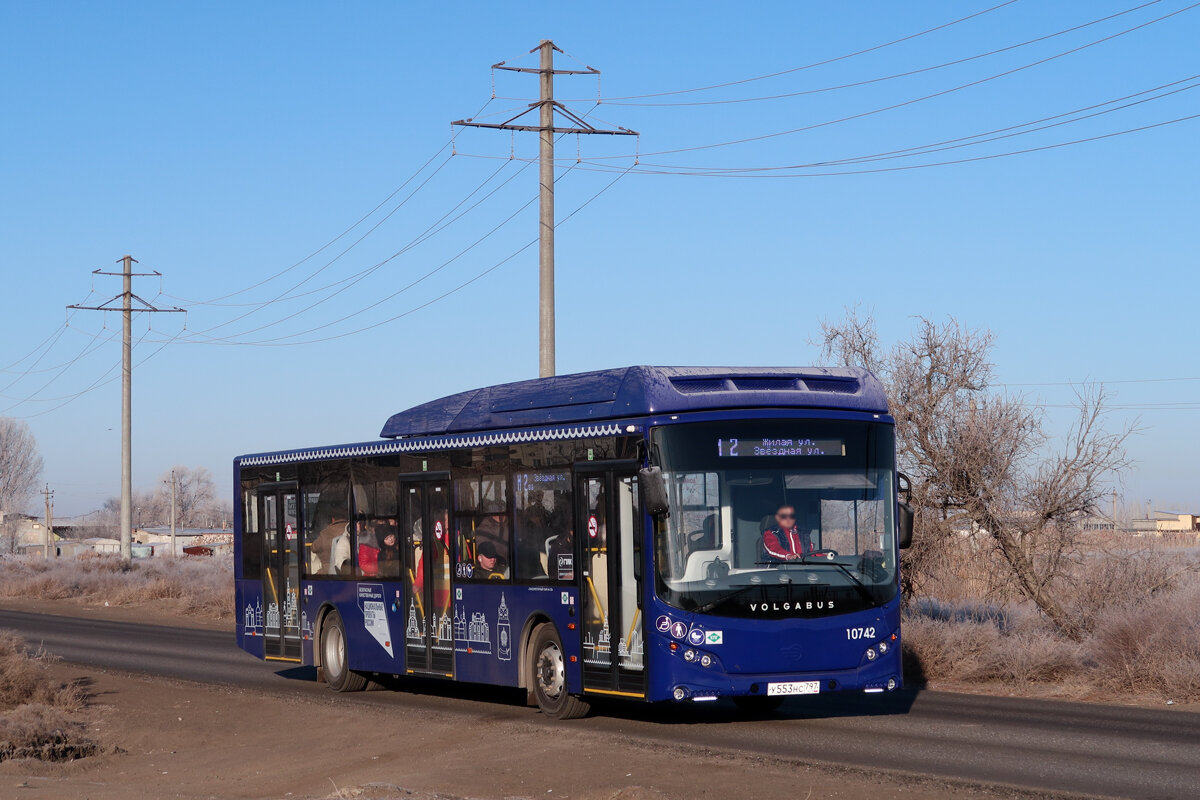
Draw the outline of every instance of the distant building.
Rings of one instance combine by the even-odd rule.
[[[1200,533],[1200,515],[1172,512],[1155,511],[1155,529],[1159,534],[1168,533]]]

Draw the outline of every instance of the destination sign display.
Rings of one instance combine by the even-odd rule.
[[[718,456],[727,458],[748,457],[845,456],[845,441],[840,439],[781,438],[761,439],[732,438],[718,438]]]

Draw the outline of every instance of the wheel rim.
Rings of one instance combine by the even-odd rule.
[[[324,658],[325,670],[336,677],[342,673],[345,660],[345,643],[340,628],[332,626],[325,637]]]
[[[539,654],[535,670],[539,691],[545,696],[553,700],[558,698],[562,693],[565,687],[565,672],[562,651],[556,643],[552,642],[546,644]]]

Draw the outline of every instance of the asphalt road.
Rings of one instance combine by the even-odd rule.
[[[781,711],[751,720],[739,715],[731,706],[648,706],[625,704],[602,706],[588,719],[563,723],[546,720],[523,704],[523,694],[482,687],[409,680],[398,682],[403,691],[377,691],[339,697],[348,704],[396,705],[570,727],[646,742],[647,746],[691,749],[803,763],[833,764],[869,770],[903,771],[943,779],[1085,795],[1139,798],[1200,798],[1200,714],[1055,701],[991,697],[924,691],[881,696],[826,697],[790,701]],[[95,620],[0,610],[0,627],[20,632],[32,647],[42,646],[65,661],[88,666],[327,699],[328,689],[315,683],[315,670],[260,662],[236,648],[231,633]]]

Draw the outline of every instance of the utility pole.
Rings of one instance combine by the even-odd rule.
[[[123,315],[122,344],[122,448],[120,546],[122,560],[128,563],[132,557],[132,530],[133,526],[131,449],[132,427],[131,396],[132,372],[132,347],[131,338],[133,313],[176,313],[185,312],[181,307],[158,308],[134,294],[132,290],[132,278],[137,277],[161,277],[161,272],[132,273],[132,264],[138,262],[129,255],[125,255],[118,261],[123,265],[120,273],[94,270],[92,275],[119,276],[123,278],[123,292],[100,306],[68,305],[69,309],[101,311],[121,311]],[[119,299],[121,303],[120,308],[110,305]],[[138,307],[133,306],[134,301],[140,303]]]
[[[176,487],[177,483],[174,469],[172,469],[170,478],[171,488],[170,538],[171,546],[171,556],[173,557],[177,555],[176,546]]]
[[[554,146],[555,134],[596,134],[637,136],[637,132],[618,126],[616,130],[596,128],[562,104],[554,101],[554,75],[600,75],[600,71],[586,65],[584,70],[555,70],[553,64],[553,52],[564,52],[549,40],[545,40],[528,52],[540,51],[540,65],[537,69],[509,66],[504,61],[493,65],[493,69],[540,75],[540,99],[525,110],[502,123],[479,123],[468,119],[455,121],[451,124],[456,126],[532,132],[537,131],[540,137],[539,160],[539,375],[544,378],[555,374],[555,343]],[[535,108],[539,109],[539,125],[531,126],[514,123]],[[566,127],[555,127],[555,109],[571,123]]]
[[[50,490],[47,483],[43,492],[45,506],[44,558],[50,559],[51,548],[53,541],[53,531],[52,527],[53,519],[53,504],[52,500],[54,492]]]
[[[552,130],[554,121],[553,92],[554,77],[553,64],[554,45],[545,39],[540,45],[540,87],[539,208],[539,377],[553,376],[556,371],[555,335],[554,244],[555,223],[554,204],[554,134]]]

